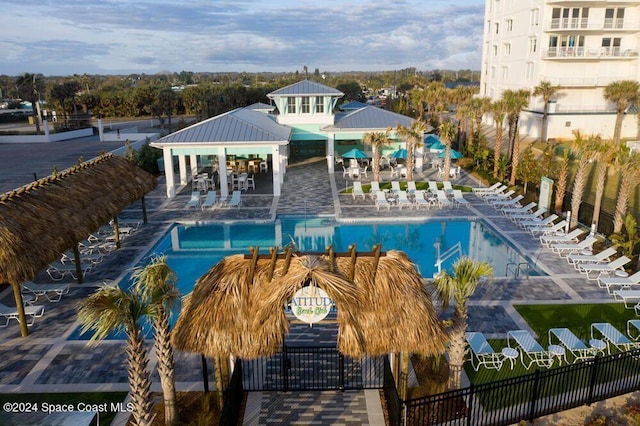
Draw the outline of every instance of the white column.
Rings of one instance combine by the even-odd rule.
[[[190,162],[191,174],[192,176],[197,174],[198,172],[197,155],[190,155]]]
[[[218,150],[218,165],[219,173],[220,193],[221,197],[226,197],[229,195],[228,186],[227,176],[226,159],[226,152],[224,147],[220,147]]]
[[[164,147],[163,150],[164,165],[166,182],[166,192],[168,198],[172,198],[176,196],[174,177],[173,162],[173,158],[171,148]]]
[[[281,185],[283,178],[281,168],[282,170],[282,160],[280,154],[280,146],[276,145],[272,147],[272,162],[273,184],[273,196],[281,196]]]
[[[186,155],[180,155],[178,156],[179,162],[179,169],[180,185],[187,185],[188,181],[187,176]]]
[[[101,118],[99,118],[98,121],[99,140],[101,142],[105,141],[104,140],[104,130]]]
[[[174,226],[171,231],[171,242],[172,250],[177,253],[180,249],[180,243],[178,231],[178,227]]]
[[[334,172],[335,160],[335,158],[334,134],[330,134],[328,135],[327,146],[327,160],[329,174]]]
[[[424,144],[421,145],[416,147],[415,152],[415,169],[420,170],[422,170],[424,162],[424,150],[425,152]]]

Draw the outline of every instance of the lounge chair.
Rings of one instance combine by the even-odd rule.
[[[502,353],[496,353],[481,332],[467,332],[465,336],[470,348],[470,361],[475,371],[478,371],[481,366],[483,366],[488,369],[493,369],[500,370],[503,364],[505,358]]]
[[[505,200],[500,200],[494,201],[491,203],[494,208],[499,209],[505,208],[508,207],[520,206],[519,201],[523,199],[525,197],[522,195],[518,195],[513,198]]]
[[[193,191],[191,195],[191,197],[187,204],[185,206],[186,210],[192,207],[198,207],[200,204],[200,192],[198,191]]]
[[[522,228],[530,232],[535,235],[535,232],[530,231],[535,228],[537,229],[540,228],[544,229],[555,226],[554,225],[553,221],[559,217],[555,214],[552,214],[547,217],[543,219],[539,217],[530,218],[522,220],[519,218],[512,218],[512,220],[518,224]]]
[[[394,193],[399,193],[401,190],[399,181],[391,181],[391,191]]]
[[[509,200],[512,195],[515,194],[515,190],[510,190],[505,193],[501,193],[493,195],[486,196],[484,197],[484,201],[489,204],[492,204],[498,201],[505,200]]]
[[[453,199],[454,203],[458,206],[463,206],[470,207],[471,203],[465,199],[464,198],[461,190],[453,190]]]
[[[625,308],[630,309],[634,309],[634,306],[640,303],[640,289],[623,288],[623,289],[613,291],[613,295],[615,299],[623,301]]]
[[[77,280],[76,265],[74,264],[64,264],[60,262],[52,262],[47,266],[46,272],[52,280],[57,281],[61,280],[68,275],[75,280]],[[80,264],[80,266],[83,276],[90,272],[94,265],[90,263]]]
[[[616,247],[608,247],[608,248],[598,253],[590,255],[580,254],[572,254],[566,257],[569,263],[574,265],[577,269],[579,264],[586,263],[597,263],[608,262],[611,256],[617,253]]]
[[[430,193],[436,194],[438,190],[437,183],[438,182],[432,181],[428,181],[428,189]]]
[[[528,228],[528,231],[534,236],[539,236],[552,235],[558,233],[563,233],[566,228],[567,228],[569,224],[565,219],[556,223],[552,223],[546,226],[533,226]]]
[[[354,181],[353,183],[352,194],[354,200],[357,196],[361,196],[364,201],[365,197],[365,194],[362,188],[362,184],[358,181]]]
[[[370,191],[371,197],[375,200],[377,191],[378,192],[381,192],[380,185],[379,187],[379,182],[375,181],[372,181],[370,184]]]
[[[592,359],[597,353],[597,348],[589,347],[570,330],[567,328],[551,328],[548,332],[549,345],[553,345],[556,340],[573,356],[573,363],[582,360]]]
[[[546,212],[546,208],[539,208],[533,212],[524,212],[506,213],[506,215],[510,217],[512,221],[517,223],[527,221],[540,221],[543,219],[541,218]],[[502,212],[508,211],[510,209],[503,209]]]
[[[508,189],[508,186],[502,184],[494,190],[481,192],[476,192],[476,195],[483,199],[485,199],[488,197],[496,196],[503,193]]]
[[[27,318],[27,326],[30,326],[34,324],[36,318],[41,318],[44,314],[45,306],[41,305],[25,305],[24,308],[25,315]],[[5,324],[0,324],[0,327],[7,327],[11,319],[16,319],[14,320],[19,321],[19,316],[18,312],[17,307],[10,307],[0,303],[0,316],[5,318],[6,320]]]
[[[408,181],[407,183],[407,187],[406,191],[410,193],[414,193],[417,190],[416,187],[415,181]]]
[[[509,347],[515,342],[519,348],[521,359],[521,364],[528,370],[534,363],[539,367],[549,368],[553,363],[553,355],[548,351],[544,350],[540,344],[534,338],[528,330],[513,330],[507,332],[507,343]]]
[[[442,207],[445,206],[452,208],[454,203],[450,200],[449,200],[444,190],[438,190],[436,193],[438,206]]]
[[[408,199],[407,192],[405,191],[401,191],[397,193],[398,196],[397,200],[398,206],[399,206],[401,210],[403,206],[408,206],[409,208],[413,208],[413,203]]]
[[[573,241],[577,241],[578,237],[579,237],[585,232],[581,229],[577,228],[572,231],[566,234],[560,235],[545,235],[540,237],[541,243],[547,247],[549,247],[555,243],[568,243]]]
[[[446,193],[451,193],[453,190],[452,185],[450,181],[443,181],[443,189],[445,192]]]
[[[638,341],[640,338],[640,320],[638,319],[631,319],[627,321],[627,327],[626,325],[627,332],[627,336],[634,341]],[[635,331],[631,332],[633,328]]]
[[[607,345],[607,351],[610,355],[610,346],[613,345],[620,351],[626,351],[640,347],[640,342],[633,342],[609,323],[591,323],[591,334],[592,338],[602,337]]]
[[[601,263],[589,264],[590,263],[577,265],[580,272],[586,273],[588,278],[591,280],[597,280],[603,275],[613,273],[617,270],[621,270],[624,266],[632,260],[625,256],[622,256],[610,262],[605,264]],[[592,273],[597,273],[599,274],[593,277]]]
[[[472,188],[472,192],[475,193],[490,192],[495,190],[502,185],[500,182],[496,182],[498,183],[494,183],[492,186],[488,187],[482,187]]]
[[[414,192],[414,196],[413,201],[417,209],[421,206],[425,205],[428,209],[432,203],[426,199],[425,194],[426,194],[425,190],[417,190]]]
[[[215,191],[208,191],[206,197],[205,201],[200,205],[203,210],[208,207],[211,208],[217,205],[217,196]]]
[[[389,210],[391,206],[391,203],[387,200],[386,195],[383,191],[380,191],[376,193],[376,195],[375,204],[378,210],[379,210],[381,206],[386,206]]]
[[[613,294],[613,287],[619,287],[622,289],[628,288],[629,289],[636,288],[640,287],[640,270],[632,275],[627,277],[615,276],[611,277],[599,276],[599,287],[606,288],[609,294]]]
[[[559,254],[562,258],[579,252],[583,250],[590,249],[597,240],[596,237],[589,236],[583,240],[577,243],[572,243],[564,244],[566,243],[551,244],[551,250],[555,253]]]
[[[56,302],[60,301],[63,295],[68,294],[70,288],[70,284],[37,284],[30,281],[24,281],[21,286],[23,293],[31,293],[36,298],[32,301],[37,301],[41,297],[45,297],[50,302]]]
[[[232,207],[237,207],[242,204],[241,203],[241,191],[235,190],[237,191],[233,191],[231,198],[227,204]]]
[[[517,207],[508,207],[501,209],[501,213],[507,216],[515,215],[516,216],[530,214],[533,212],[533,208],[537,205],[536,202],[531,202],[525,206]],[[542,209],[540,210],[546,211],[546,209]]]

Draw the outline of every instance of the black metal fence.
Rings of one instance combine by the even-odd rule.
[[[233,374],[232,375],[229,386],[224,390],[224,403],[222,410],[219,424],[222,426],[236,426],[238,423],[241,409],[244,397],[244,391],[242,383],[242,363],[239,359],[235,361]]]
[[[406,417],[406,425],[432,425],[442,423],[453,425],[505,425],[517,423],[521,420],[531,421],[535,418],[587,404],[640,389],[640,348],[583,362],[547,370],[538,370],[532,374],[479,385],[412,400],[405,401]]]

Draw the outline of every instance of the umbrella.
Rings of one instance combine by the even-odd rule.
[[[391,154],[390,153],[390,157],[398,159],[406,159],[408,154],[406,149],[399,149]]]
[[[442,144],[440,140],[438,140],[428,147],[433,150],[437,150],[444,149],[447,147],[443,144]]]
[[[433,145],[442,145],[440,140],[437,135],[431,134],[426,134],[425,137],[424,142],[425,146],[431,147]]]
[[[355,159],[364,159],[369,157],[364,153],[358,149],[354,148],[347,152],[342,155],[342,158]]]
[[[450,158],[453,159],[459,159],[463,157],[463,155],[459,152],[453,149],[451,149],[450,152]],[[444,158],[446,153],[446,151],[444,151],[439,154],[438,155],[439,158]]]

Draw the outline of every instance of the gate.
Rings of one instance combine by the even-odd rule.
[[[383,387],[384,381],[384,356],[375,357],[351,358],[344,356],[337,351],[335,347],[317,346],[301,347],[292,347],[284,345],[283,351],[270,357],[260,358],[252,360],[242,360],[243,388],[248,391],[282,391],[366,389],[378,389]]]

